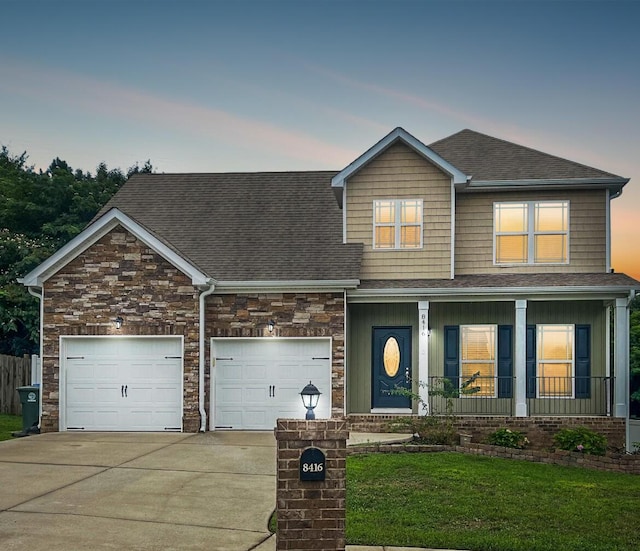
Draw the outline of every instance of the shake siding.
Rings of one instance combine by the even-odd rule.
[[[566,192],[543,192],[476,193],[458,194],[456,198],[456,250],[455,267],[456,275],[504,273],[579,272],[585,273],[604,272],[606,268],[606,196],[603,190]],[[532,200],[570,200],[569,265],[509,266],[493,266],[493,203],[501,201],[529,201]]]
[[[450,278],[451,235],[450,198],[451,181],[449,177],[405,145],[396,144],[368,164],[348,180],[346,188],[347,243],[364,243],[364,250],[361,274],[361,279]],[[373,201],[377,199],[404,199],[423,199],[423,248],[419,250],[399,251],[373,250]]]

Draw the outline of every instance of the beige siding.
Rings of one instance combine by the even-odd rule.
[[[347,241],[351,243],[364,243],[364,251],[361,274],[361,279],[450,278],[451,232],[451,178],[404,144],[396,144],[368,164],[347,181],[346,190]],[[373,201],[379,199],[403,199],[423,199],[423,249],[406,251],[373,250]]]
[[[455,275],[503,273],[576,272],[589,273],[606,271],[606,193],[600,189],[594,191],[582,191],[546,193],[534,192],[478,193],[458,194],[456,198],[456,226]],[[569,255],[569,265],[507,266],[493,266],[493,203],[501,201],[522,201],[540,200],[570,200]]]

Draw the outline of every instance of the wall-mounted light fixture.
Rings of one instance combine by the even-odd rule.
[[[124,322],[124,320],[121,316],[117,316],[115,320],[114,319],[115,328],[119,330],[122,326]]]
[[[304,388],[300,393],[304,406],[307,410],[305,420],[315,420],[315,415],[314,410],[318,403],[321,394],[316,386],[310,381],[310,383],[304,387]]]
[[[269,333],[273,333],[275,325],[275,321],[272,319],[270,319],[267,325]]]

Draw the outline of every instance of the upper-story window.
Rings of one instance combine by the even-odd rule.
[[[373,249],[417,249],[422,248],[423,220],[423,204],[421,199],[390,199],[388,200],[375,200],[373,205],[374,217]]]
[[[568,264],[569,216],[569,201],[527,201],[525,202],[508,202],[494,203],[494,254],[496,264]]]

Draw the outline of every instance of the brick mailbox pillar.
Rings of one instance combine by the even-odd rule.
[[[276,551],[319,550],[345,551],[346,456],[347,424],[345,419],[337,419],[308,421],[287,419],[278,419],[275,434],[277,442],[277,524]]]

